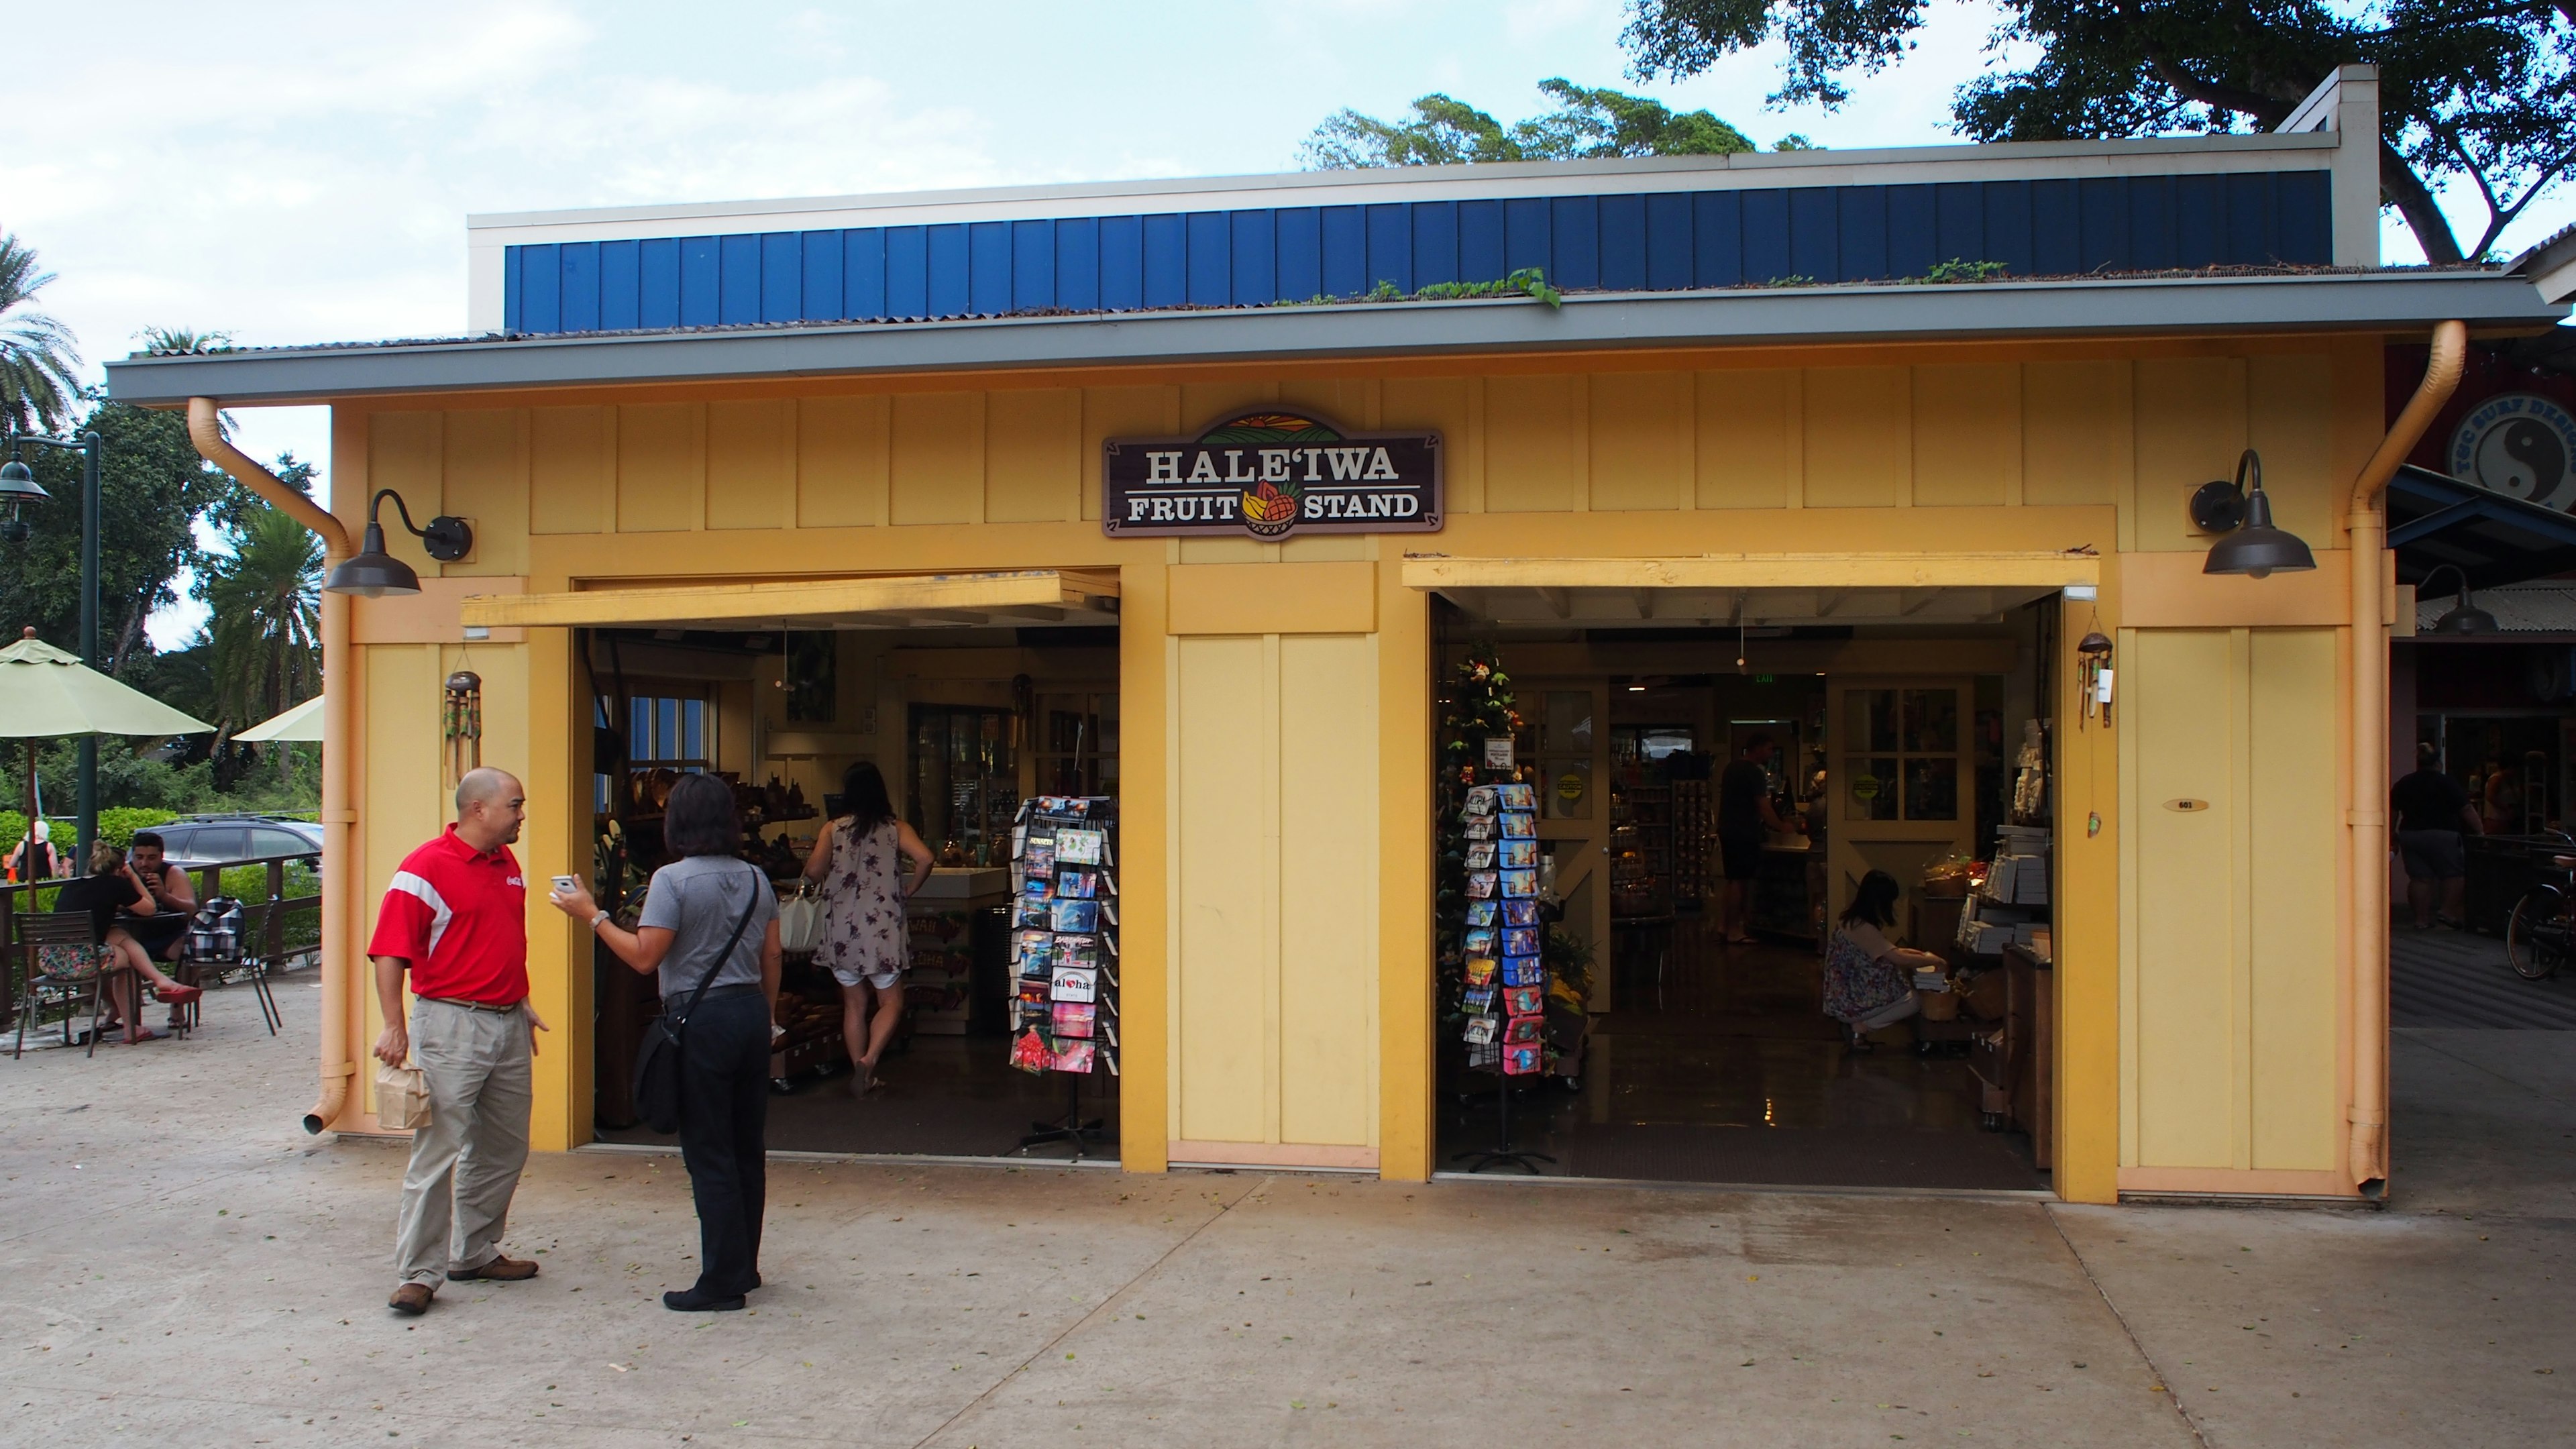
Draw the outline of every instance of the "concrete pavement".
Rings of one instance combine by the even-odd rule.
[[[214,993],[196,1039],[0,1063],[0,1381],[9,1443],[765,1444],[996,1446],[1082,1444],[1864,1444],[2195,1445],[2566,1443],[2576,1419],[2576,1318],[2563,1287],[2576,1200],[2576,1039],[2554,1032],[2401,1032],[2396,1205],[2384,1212],[2190,1207],[2069,1208],[2025,1200],[1661,1191],[1500,1182],[1405,1185],[1327,1176],[781,1162],[775,1168],[762,1291],[743,1315],[673,1316],[655,1296],[693,1277],[694,1222],[676,1159],[600,1151],[538,1157],[520,1194],[509,1244],[546,1265],[532,1284],[452,1284],[419,1321],[385,1312],[398,1148],[305,1138],[295,1125],[312,1083],[309,988],[288,977],[289,1034],[268,1039],[244,991]]]

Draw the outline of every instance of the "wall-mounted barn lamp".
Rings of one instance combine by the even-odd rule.
[[[2204,567],[2204,574],[2243,574],[2260,580],[2277,571],[2306,571],[2317,567],[2308,545],[2295,535],[2274,526],[2269,498],[2263,489],[2260,456],[2250,447],[2242,453],[2234,482],[2212,481],[2195,490],[2190,503],[2192,520],[2204,531],[2224,534],[2210,549]]]
[[[463,519],[444,515],[433,518],[425,529],[413,524],[403,501],[393,489],[381,489],[371,499],[360,551],[332,570],[324,586],[327,591],[373,597],[421,592],[418,576],[412,568],[387,554],[385,535],[378,518],[383,500],[393,498],[404,528],[422,541],[428,555],[442,563],[464,559],[473,549],[473,530]]]
[[[2438,618],[2430,631],[2436,634],[2461,635],[2480,635],[2498,632],[2500,626],[2495,615],[2472,604],[2469,582],[2464,570],[2458,564],[2436,565],[2417,587],[2419,597],[2426,591],[2424,587],[2446,570],[2459,576],[2460,586],[2454,606]]]

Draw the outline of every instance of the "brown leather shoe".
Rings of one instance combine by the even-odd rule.
[[[539,1265],[532,1260],[515,1260],[499,1254],[480,1267],[473,1269],[451,1270],[448,1275],[450,1281],[523,1281],[538,1276]]]
[[[388,1301],[388,1307],[395,1312],[411,1316],[423,1315],[430,1306],[434,1295],[433,1290],[427,1285],[415,1283],[405,1283],[396,1289]]]

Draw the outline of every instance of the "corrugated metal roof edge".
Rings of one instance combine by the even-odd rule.
[[[106,364],[111,397],[150,406],[210,395],[239,405],[406,393],[880,373],[1134,366],[1241,361],[2028,336],[2139,335],[2412,327],[2455,317],[2483,326],[2552,326],[2569,311],[2544,302],[2529,280],[2488,269],[2413,269],[2000,281],[1971,284],[1877,284],[1569,294],[1561,311],[1521,298],[999,316],[907,322],[750,324],[669,332],[492,337],[123,359]]]

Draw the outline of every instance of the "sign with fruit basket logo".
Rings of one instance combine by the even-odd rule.
[[[1228,417],[1191,439],[1111,439],[1104,444],[1103,530],[1111,536],[1178,535],[1246,536],[1273,542],[1300,534],[1438,531],[1442,526],[1441,447],[1437,433],[1349,434],[1304,412],[1268,408]]]

